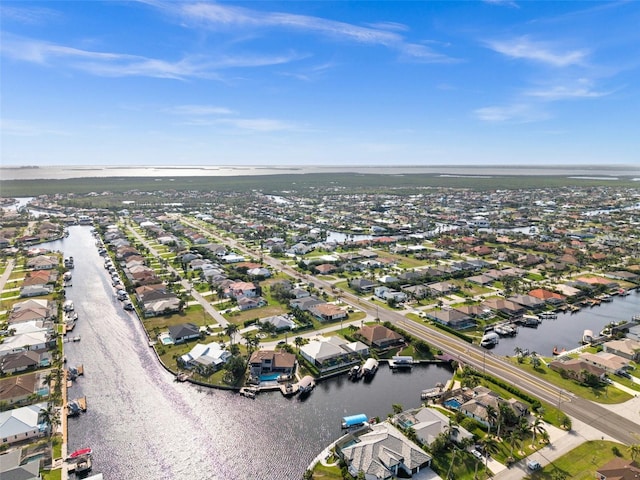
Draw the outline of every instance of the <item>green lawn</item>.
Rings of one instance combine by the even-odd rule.
[[[554,480],[558,478],[563,478],[575,480],[585,480],[595,478],[595,470],[617,456],[612,449],[618,448],[621,455],[626,458],[629,458],[625,446],[614,442],[604,441],[588,441],[546,466],[541,470],[531,474],[530,478],[536,480]]]
[[[523,363],[518,363],[516,357],[510,357],[510,360],[521,368],[546,380],[563,389],[576,394],[584,398],[598,403],[609,404],[615,404],[624,402],[632,398],[631,395],[616,388],[605,385],[598,388],[590,388],[579,384],[572,380],[563,378],[559,373],[554,371],[542,364],[535,370],[529,360],[525,359]],[[621,377],[616,377],[616,381],[621,380],[627,380],[630,384],[630,381]]]

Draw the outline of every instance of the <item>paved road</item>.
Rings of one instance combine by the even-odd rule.
[[[222,328],[225,328],[228,324],[227,320],[203,297],[194,289],[192,284],[187,279],[182,279],[180,283],[183,287],[204,309]],[[128,229],[135,238],[147,248],[152,255],[158,258],[162,258],[159,252],[152,247],[147,240],[134,229],[129,226]],[[169,265],[167,265],[167,269],[181,278],[181,273]]]
[[[379,317],[381,322],[388,321],[437,348],[452,355],[462,362],[514,385],[523,391],[558,407],[572,418],[572,422],[577,421],[600,432],[602,436],[609,436],[613,439],[627,445],[638,442],[640,438],[640,420],[629,418],[603,406],[576,396],[523,370],[486,350],[416,322],[409,320],[399,313],[379,307],[348,292],[341,292],[341,299],[373,317]],[[271,257],[264,257],[266,263],[298,278],[302,277],[293,268]],[[316,287],[330,289],[334,287],[331,283],[314,277],[313,281]],[[184,222],[210,235],[209,231],[192,222]],[[234,240],[233,245],[248,254],[253,255],[247,248],[241,247]]]

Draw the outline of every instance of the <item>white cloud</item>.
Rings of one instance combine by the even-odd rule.
[[[274,119],[262,118],[230,118],[228,119],[218,119],[218,123],[229,125],[239,129],[255,132],[268,132],[288,130],[292,130],[296,127],[289,123]]]
[[[171,113],[179,115],[196,116],[221,115],[227,115],[235,113],[227,108],[208,105],[179,105],[166,110]]]
[[[212,28],[221,28],[236,29],[240,27],[259,29],[260,28],[280,28],[296,30],[306,33],[314,33],[340,40],[370,45],[378,45],[397,50],[406,56],[413,57],[419,61],[442,62],[452,61],[449,57],[431,50],[424,46],[412,44],[406,41],[404,37],[396,32],[405,30],[404,25],[393,23],[384,23],[366,27],[312,16],[274,12],[266,12],[228,5],[206,3],[182,3],[177,6],[172,4],[164,4],[162,8],[173,11],[190,21]]]
[[[512,8],[520,8],[520,7],[515,1],[511,0],[483,0],[483,2],[492,5],[500,6],[504,6]]]
[[[525,36],[505,41],[491,41],[487,42],[487,46],[497,52],[512,58],[530,60],[539,62],[557,67],[564,67],[583,64],[589,52],[584,50],[553,51],[553,47],[549,44],[544,42],[535,42]]]
[[[37,25],[48,23],[60,17],[60,14],[56,11],[48,8],[22,5],[18,6],[14,5],[8,5],[5,3],[0,3],[0,16],[5,22],[9,21],[13,21],[24,24]]]
[[[587,87],[582,86],[572,87],[562,86],[558,85],[547,89],[531,90],[525,93],[527,96],[534,97],[544,100],[555,100],[574,99],[597,98],[609,95],[613,92],[603,92],[595,91]]]
[[[139,76],[160,78],[185,79],[193,77],[206,78],[219,78],[218,71],[223,69],[257,67],[284,64],[302,58],[294,53],[270,56],[266,55],[254,55],[226,56],[215,59],[201,56],[189,56],[173,61],[128,54],[90,51],[46,42],[5,35],[0,46],[0,52],[5,56],[17,60],[46,65],[55,64],[101,76],[114,77]]]
[[[529,104],[523,103],[511,104],[513,105],[484,107],[475,110],[474,113],[477,118],[483,121],[493,123],[501,123],[505,122],[516,123],[526,123],[540,121],[549,118],[548,114],[539,110],[535,107]]]

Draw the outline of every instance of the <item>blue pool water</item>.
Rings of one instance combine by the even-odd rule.
[[[166,345],[170,345],[174,344],[174,342],[172,338],[168,337],[162,337],[161,340],[162,344]]]
[[[444,402],[444,405],[450,408],[457,409],[459,409],[461,405],[461,404],[457,399],[453,398]]]
[[[261,382],[272,381],[277,381],[280,375],[279,373],[275,373],[273,374],[262,375],[260,376],[260,380]]]

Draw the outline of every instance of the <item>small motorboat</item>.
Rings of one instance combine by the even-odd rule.
[[[82,448],[84,449],[77,450],[70,454],[68,457],[72,459],[77,458],[83,456],[91,455],[92,453],[92,449],[90,448]]]

